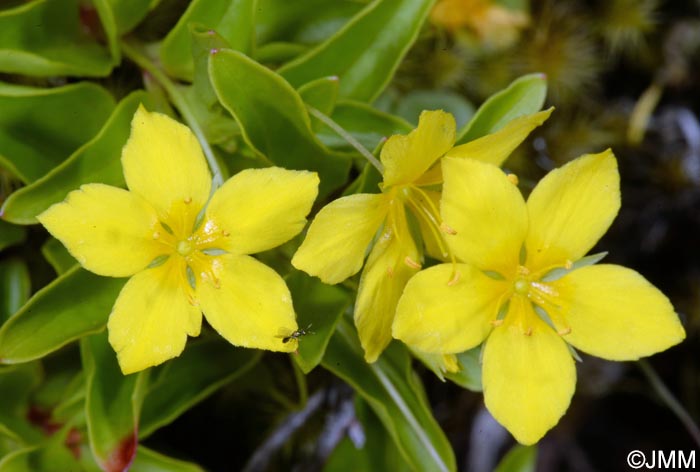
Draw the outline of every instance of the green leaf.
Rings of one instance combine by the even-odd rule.
[[[403,119],[375,109],[368,105],[361,102],[346,100],[342,100],[337,103],[331,118],[354,137],[365,147],[370,150],[374,149],[385,139],[395,134],[406,134],[415,128]],[[318,133],[319,139],[326,145],[333,148],[348,148],[348,143],[329,128],[324,126]]]
[[[417,126],[420,113],[425,110],[436,110],[441,109],[452,114],[455,118],[458,129],[462,127],[471,119],[475,112],[475,107],[461,95],[454,92],[435,90],[415,90],[402,97],[397,107],[396,112],[402,117]]]
[[[309,276],[299,271],[294,271],[286,278],[286,282],[291,292],[299,327],[303,329],[310,329],[311,333],[299,339],[298,355],[292,357],[299,366],[306,375],[320,363],[332,334],[339,318],[350,303],[350,298],[347,292],[337,287],[324,284],[317,278]]]
[[[289,84],[276,74],[237,51],[221,50],[210,56],[209,69],[212,84],[222,105],[233,115],[242,130],[244,139],[255,150],[274,164],[290,169],[306,169],[318,172],[321,180],[319,192],[322,197],[345,182],[351,161],[327,149],[318,141],[312,132],[310,119],[301,97]]]
[[[91,83],[83,82],[60,87],[45,89],[0,83],[0,167],[6,168],[24,182],[29,183],[39,178],[61,162],[97,133],[114,108],[114,101],[110,94],[100,87]]]
[[[0,325],[4,324],[10,317],[22,307],[29,297],[31,288],[30,281],[29,272],[26,265],[23,260],[15,257],[7,259],[0,260]]]
[[[54,269],[58,275],[62,275],[78,263],[76,259],[67,251],[61,242],[51,236],[42,247],[41,251],[45,258]]]
[[[59,75],[101,77],[109,75],[113,65],[113,60],[109,53],[93,38],[89,37],[80,20],[80,0],[36,0],[9,10],[0,10],[0,72],[15,73],[33,76],[52,76]]]
[[[374,364],[366,364],[356,333],[348,320],[342,317],[326,351],[322,364],[327,369],[350,384],[370,405],[400,450],[404,458],[414,470],[449,471],[456,469],[454,454],[447,439],[432,415],[419,382],[410,367],[411,359],[404,348],[397,344],[392,344]]]
[[[136,456],[130,470],[136,472],[204,472],[204,469],[193,463],[180,460],[169,457],[147,448],[143,446],[139,445]]]
[[[481,351],[481,345],[462,353],[457,354],[457,358],[461,369],[455,373],[446,372],[445,376],[446,378],[466,389],[477,392],[483,390],[481,379],[482,372],[480,359]]]
[[[243,374],[259,361],[260,351],[234,347],[218,336],[190,343],[182,355],[166,363],[153,378],[146,395],[143,407],[139,434],[142,439],[159,428],[173,421],[184,412],[226,384]]]
[[[52,435],[38,446],[29,447],[17,450],[0,459],[0,472],[24,472],[47,471],[77,471],[82,470],[78,462],[77,458],[65,444],[67,438],[71,431],[70,427],[67,426]]]
[[[23,227],[14,225],[4,221],[5,220],[0,220],[0,252],[7,247],[17,244],[25,240],[26,232]]]
[[[80,344],[82,361],[86,377],[86,393],[85,408],[91,449],[96,460],[104,471],[122,471],[128,468],[136,454],[139,413],[147,380],[146,373],[142,372],[127,376],[123,376],[117,361],[116,354],[108,342],[108,335],[106,331],[82,338]]]
[[[499,130],[510,121],[520,116],[535,113],[541,110],[546,97],[547,83],[545,74],[536,73],[523,76],[515,80],[505,89],[493,95],[483,103],[469,123],[459,131],[456,145],[468,142]]]
[[[401,455],[397,447],[386,433],[382,424],[377,416],[366,402],[357,396],[354,403],[355,416],[362,428],[363,433],[362,444],[356,447],[348,436],[341,441],[329,458],[324,468],[325,472],[348,472],[376,470],[398,472],[410,471],[411,469]]]
[[[291,60],[309,50],[308,46],[296,43],[280,42],[274,42],[262,46],[256,49],[252,57],[259,62],[267,65],[272,64],[277,65]]]
[[[25,444],[34,443],[42,438],[41,431],[28,421],[29,399],[32,392],[41,382],[41,366],[37,363],[28,363],[23,365],[4,367],[0,368],[0,392],[2,392],[2,401],[0,405],[0,435],[8,437]]]
[[[70,191],[74,190],[87,183],[102,183],[121,187],[125,186],[121,161],[121,151],[130,134],[130,124],[134,114],[140,103],[149,108],[153,107],[148,95],[142,91],[135,91],[121,101],[97,135],[80,148],[61,164],[36,181],[10,195],[3,206],[4,218],[18,224],[36,224],[36,216],[44,211],[53,204],[62,201]]]
[[[534,472],[535,470],[537,457],[537,446],[531,446],[515,445],[506,455],[499,464],[495,470],[495,472]]]
[[[78,267],[74,267],[35,294],[17,313],[0,328],[0,363],[10,364],[30,361],[41,357],[80,337],[100,331],[105,327],[111,309],[126,279],[120,279],[97,276]]]
[[[190,25],[194,23],[199,23],[210,29],[214,30],[223,37],[231,48],[246,53],[251,50],[253,42],[255,23],[255,11],[257,0],[194,0],[161,44],[160,53],[161,60],[169,75],[192,82],[194,73]]]
[[[295,87],[325,76],[338,76],[340,80],[340,97],[372,102],[381,92],[391,79],[399,63],[415,40],[434,0],[380,0],[371,3],[329,39],[298,58],[280,68],[279,73]]]
[[[337,100],[339,84],[337,77],[326,77],[315,80],[301,86],[298,90],[299,95],[306,104],[320,111],[327,116],[331,115]],[[322,123],[314,117],[312,117],[313,130],[318,130]]]

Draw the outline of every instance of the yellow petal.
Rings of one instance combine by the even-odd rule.
[[[197,295],[207,321],[226,339],[234,345],[276,351],[293,352],[297,347],[297,339],[282,342],[292,333],[298,329],[289,291],[284,281],[275,271],[251,257],[230,254],[214,258],[213,269],[218,281],[214,284],[207,280],[197,281]]]
[[[159,364],[180,354],[184,349],[188,333],[198,333],[201,322],[201,314],[198,308],[190,304],[185,294],[184,264],[181,259],[172,258],[164,264],[155,268],[145,270],[132,277],[123,288],[118,297],[108,321],[109,341],[116,352],[121,369],[125,375]]]
[[[447,153],[445,157],[470,158],[500,166],[521,143],[526,139],[533,129],[541,125],[550,115],[554,108],[532,114],[518,117],[507,123],[507,125],[498,131],[487,135],[470,142],[454,147]]]
[[[150,113],[141,105],[132,119],[130,136],[122,151],[122,164],[127,185],[131,191],[141,196],[155,208],[161,221],[167,223],[179,238],[189,236],[196,217],[209,198],[211,186],[211,177],[199,143],[190,129],[165,115],[158,113]]]
[[[50,233],[62,242],[73,256],[87,269],[99,275],[118,277],[130,276],[143,269],[157,257],[170,251],[154,237],[160,227],[155,211],[142,199],[125,190],[101,184],[87,184],[76,190],[69,193],[65,201],[52,206],[37,217]]]
[[[444,223],[457,234],[446,234],[445,238],[456,256],[463,261],[475,265],[482,270],[495,271],[505,276],[514,270],[518,265],[520,250],[526,234],[528,223],[525,203],[519,191],[498,167],[470,159],[445,158],[442,163],[445,180],[441,205],[441,212]]]
[[[581,258],[591,249],[607,230],[617,214],[620,207],[619,177],[616,160],[611,150],[600,153],[582,156],[560,168],[553,171],[543,178],[530,195],[527,204],[530,221],[530,226],[526,242],[527,256],[527,265],[534,271]]]
[[[418,127],[406,135],[392,135],[383,146],[380,157],[384,166],[383,183],[385,188],[393,185],[410,183],[414,181],[430,168],[432,164],[452,147],[456,137],[456,124],[452,115],[440,110],[435,111],[423,111],[419,118]]]
[[[207,208],[205,222],[199,229],[200,239],[212,240],[211,246],[226,250],[234,254],[251,254],[267,250],[282,244],[298,234],[306,223],[306,218],[317,195],[319,179],[316,173],[305,171],[294,171],[274,167],[262,169],[246,169],[230,178],[224,185],[215,192]]]
[[[497,281],[486,276],[480,271],[472,266],[464,264],[441,264],[422,271],[412,277],[406,286],[398,304],[393,327],[393,336],[410,346],[424,352],[445,354],[462,352],[480,344],[492,329],[490,322],[496,319],[500,298],[507,288],[502,281]]]
[[[311,224],[305,239],[292,259],[292,265],[296,268],[318,277],[327,284],[336,284],[357,273],[362,266],[368,246],[386,216],[388,209],[388,200],[384,194],[357,194],[338,199],[325,206],[317,215]]]
[[[574,362],[565,344],[559,336],[532,312],[530,304],[515,296],[511,301],[511,307],[503,325],[494,329],[486,342],[483,354],[483,370],[482,375],[485,403],[487,408],[497,421],[510,431],[518,442],[528,445],[538,442],[547,431],[556,425],[567,409],[575,389],[576,373]],[[529,321],[530,334],[526,335],[520,322],[524,319]],[[515,312],[519,310],[529,310],[524,314]]]
[[[420,268],[414,267],[419,255],[408,228],[403,207],[393,208],[388,218],[385,231],[376,243],[369,256],[361,277],[355,308],[354,317],[361,344],[365,352],[366,362],[374,362],[392,339],[392,325],[398,301],[407,282]]]
[[[635,271],[617,265],[594,265],[575,270],[552,284],[559,292],[562,312],[572,331],[563,338],[575,347],[590,354],[610,360],[633,360],[659,352],[679,343],[685,338],[685,332],[668,299],[655,287]]]

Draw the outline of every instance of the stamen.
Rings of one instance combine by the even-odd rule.
[[[418,217],[423,217],[440,251],[443,258],[449,256],[453,258],[452,254],[439,231],[442,225],[439,219],[439,212],[428,195],[418,187],[411,186],[409,190],[415,191],[416,195],[411,192],[407,193],[407,202],[414,210]]]
[[[159,239],[161,235],[160,232],[156,231],[153,234],[153,239],[155,240]]]
[[[532,327],[528,327],[526,331],[523,333],[527,336],[531,336],[533,331]]]
[[[394,270],[391,266],[387,268],[387,273],[390,278],[393,278],[394,274]]]
[[[448,286],[452,286],[456,285],[459,281],[461,277],[461,273],[458,270],[454,269],[453,274],[451,278],[447,283]]]
[[[440,230],[446,233],[446,234],[455,235],[457,234],[457,231],[443,222],[440,226]]]
[[[228,231],[224,230],[223,229],[222,234],[225,238],[226,237],[230,236],[230,233]]]
[[[516,174],[515,174],[512,173],[507,175],[508,180],[514,185],[517,186],[519,182],[519,180]]]
[[[571,270],[573,267],[573,261],[567,259],[565,263],[565,267],[567,270]]]
[[[503,324],[504,320],[502,319],[494,319],[496,320],[491,320],[490,323],[492,325],[495,327],[501,326]]]
[[[186,204],[190,204],[192,201],[192,197],[188,197],[184,199],[184,203]]]
[[[422,267],[421,264],[418,263],[408,256],[406,256],[404,260],[404,263],[408,266],[415,269],[419,269]]]
[[[566,328],[562,329],[561,329],[557,331],[558,334],[562,336],[570,334],[572,331],[573,330],[569,327]]]

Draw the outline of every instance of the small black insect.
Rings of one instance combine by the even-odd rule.
[[[277,336],[278,337],[282,337],[282,343],[286,343],[293,339],[298,339],[309,334],[315,334],[309,329],[313,324],[309,324],[305,329],[300,328],[290,334]]]

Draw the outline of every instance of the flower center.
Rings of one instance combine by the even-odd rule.
[[[191,254],[194,248],[193,244],[190,241],[186,240],[182,240],[177,243],[176,249],[178,253],[179,254],[184,257],[185,257]]]
[[[515,282],[514,284],[514,288],[515,292],[521,295],[527,295],[529,291],[530,287],[530,282],[523,277],[518,277]]]

